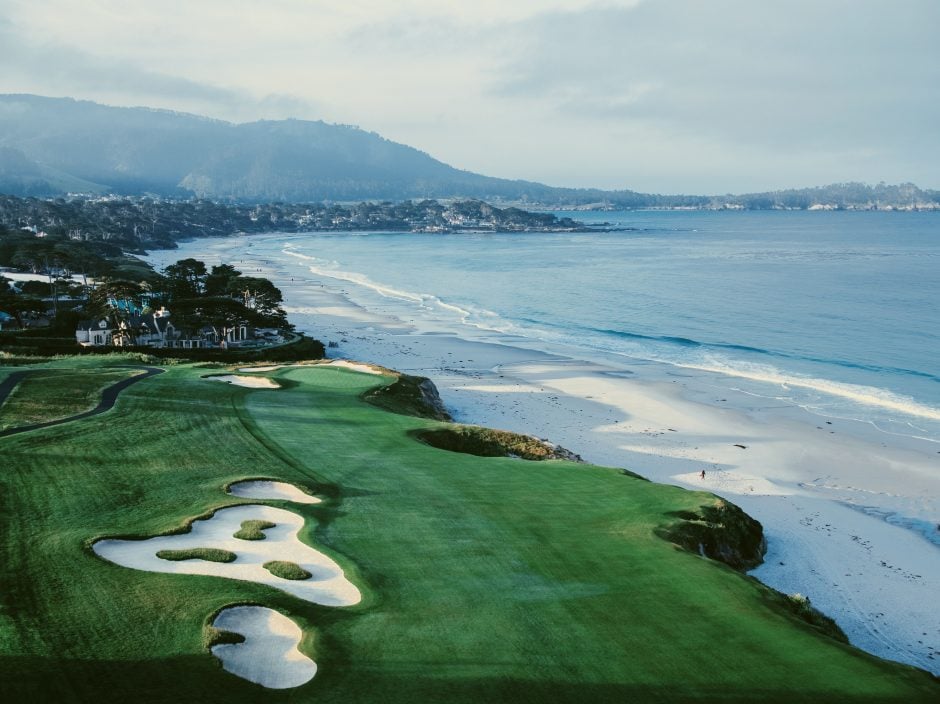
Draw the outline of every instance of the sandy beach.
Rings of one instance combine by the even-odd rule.
[[[395,316],[394,308],[365,310],[350,298],[351,283],[309,273],[296,261],[253,260],[244,238],[186,243],[177,251],[154,253],[150,260],[158,267],[189,255],[213,264],[225,261],[272,279],[284,291],[289,318],[301,330],[332,344],[330,356],[368,362],[432,378],[456,420],[533,434],[556,442],[594,463],[628,468],[655,481],[710,491],[731,500],[763,523],[769,547],[764,563],[750,574],[782,592],[804,594],[843,628],[853,644],[879,656],[908,663],[940,675],[940,609],[935,605],[940,588],[940,447],[935,439],[893,435],[864,422],[818,416],[793,404],[736,390],[734,378],[627,358],[613,359],[571,348],[529,349],[528,340],[495,334],[459,333]]]

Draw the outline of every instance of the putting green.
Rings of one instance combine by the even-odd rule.
[[[938,701],[940,685],[925,673],[877,659],[825,637],[788,614],[764,586],[722,565],[678,549],[656,534],[676,519],[672,514],[714,504],[714,497],[641,481],[615,470],[560,461],[540,462],[471,456],[435,449],[408,435],[440,424],[382,411],[361,401],[358,396],[384,379],[339,368],[285,368],[270,374],[284,383],[281,390],[258,390],[204,382],[205,368],[178,366],[124,390],[111,412],[71,423],[1,439],[2,563],[0,626],[0,696],[6,701],[374,702],[845,701]],[[364,595],[360,605],[342,608],[318,606],[264,585],[209,576],[152,573],[120,567],[96,556],[89,545],[97,537],[147,537],[182,528],[190,518],[245,500],[222,492],[232,482],[261,476],[291,482],[324,497],[324,503],[290,506],[307,521],[299,537],[336,560]],[[294,690],[267,690],[226,673],[206,649],[206,626],[221,609],[242,602],[281,610],[305,632],[299,648],[318,664],[316,678]]]

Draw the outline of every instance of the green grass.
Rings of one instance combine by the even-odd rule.
[[[201,547],[197,548],[174,550],[161,550],[156,553],[157,558],[172,561],[180,561],[196,559],[221,563],[229,563],[235,561],[237,557],[236,553],[222,549]]]
[[[266,538],[264,530],[275,527],[276,524],[265,520],[246,520],[241,523],[240,530],[235,533],[233,537],[244,540],[262,540]]]
[[[101,393],[105,388],[140,372],[132,370],[104,369],[78,371],[68,369],[38,369],[21,380],[0,407],[0,430],[8,428],[61,419],[90,410],[98,404],[101,398]]]
[[[560,461],[530,462],[452,453],[418,442],[409,434],[441,425],[377,409],[358,397],[381,380],[336,368],[284,369],[275,375],[295,383],[274,395],[199,380],[202,369],[180,365],[127,389],[114,410],[94,418],[0,439],[0,693],[4,701],[265,702],[358,703],[382,698],[391,702],[589,702],[634,701],[936,702],[940,696],[938,682],[920,671],[874,658],[821,634],[780,602],[787,600],[738,572],[679,548],[662,537],[689,515],[703,516],[715,497],[643,481],[611,469]],[[308,520],[299,537],[335,558],[364,593],[364,603],[344,609],[314,605],[269,587],[224,578],[135,571],[100,560],[88,547],[96,537],[163,534],[232,501],[222,487],[258,475],[312,487],[325,503],[290,507]],[[318,663],[318,676],[298,690],[266,690],[225,673],[206,649],[206,623],[219,609],[238,603],[258,603],[284,612],[306,631],[300,648]]]
[[[276,576],[284,579],[295,580],[305,580],[310,578],[312,574],[293,562],[276,560],[264,563],[263,567]]]

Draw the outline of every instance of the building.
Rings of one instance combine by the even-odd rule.
[[[76,341],[83,346],[145,347],[191,349],[237,347],[255,338],[253,330],[244,323],[218,328],[206,325],[193,332],[184,333],[173,324],[170,311],[165,308],[161,308],[155,312],[144,315],[134,315],[113,323],[107,318],[81,321],[76,330]]]
[[[76,331],[76,340],[80,346],[102,346],[111,345],[114,330],[112,325],[107,318],[102,318],[93,320],[84,320],[79,322]]]
[[[145,315],[134,315],[120,322],[117,330],[114,334],[114,345],[119,346],[142,346],[162,348],[175,346],[182,336],[170,319],[170,311],[162,307],[155,312]]]

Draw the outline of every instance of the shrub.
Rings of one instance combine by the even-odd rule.
[[[161,559],[173,561],[180,561],[194,559],[199,559],[213,562],[228,563],[235,561],[238,556],[234,553],[226,550],[213,548],[190,548],[192,549],[170,550],[161,550],[156,553],[157,557]]]
[[[207,626],[204,636],[204,643],[206,648],[211,650],[214,646],[229,644],[238,644],[246,641],[243,635],[230,631],[222,630],[212,626]]]
[[[295,563],[287,561],[270,561],[263,564],[263,567],[276,576],[284,579],[295,580],[307,580],[313,575]]]
[[[812,606],[810,598],[799,593],[784,596],[784,602],[790,612],[815,629],[841,642],[848,643],[848,638],[835,621]]]
[[[235,533],[233,537],[244,540],[264,540],[266,536],[263,531],[267,529],[275,527],[276,524],[265,520],[247,520],[242,522],[240,530]]]

